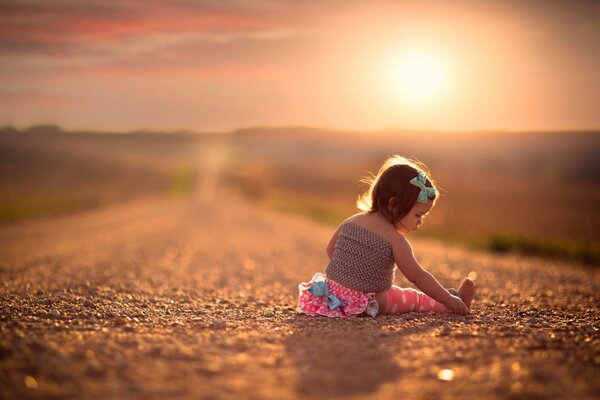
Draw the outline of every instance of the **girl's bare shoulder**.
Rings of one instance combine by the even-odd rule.
[[[353,215],[352,215],[343,221],[344,222],[342,223],[351,221],[354,222],[359,221],[365,218],[369,214],[362,212],[361,212]]]
[[[347,222],[351,222],[359,225],[363,227],[368,229],[373,228],[378,226],[379,224],[377,220],[373,214],[361,212],[353,215],[346,219],[342,224]]]
[[[392,244],[398,240],[398,236],[400,236],[391,223],[379,214],[375,213],[359,213],[352,216],[345,221],[344,222],[350,221],[359,225],[383,237]]]

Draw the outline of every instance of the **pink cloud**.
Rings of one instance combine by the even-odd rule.
[[[0,91],[0,103],[5,105],[20,106],[24,105],[31,106],[42,106],[46,105],[59,106],[81,106],[86,100],[80,97],[61,95],[51,94],[36,90],[23,90],[7,91]]]
[[[75,6],[70,2],[26,2],[13,1],[0,5],[0,58],[6,58],[1,71],[6,75],[82,74],[123,75],[133,74],[156,75],[174,73],[190,76],[237,77],[276,75],[280,57],[293,51],[287,46],[294,38],[293,30],[301,27],[302,13],[294,14],[294,7],[260,9],[189,4],[188,2],[173,2],[149,5],[145,2],[122,3],[106,1],[85,2]]]
[[[54,46],[66,46],[84,43],[108,43],[117,42],[132,36],[141,36],[151,33],[193,32],[198,33],[232,33],[279,29],[289,26],[290,21],[280,15],[253,13],[247,13],[235,8],[226,9],[214,7],[187,5],[183,3],[171,2],[158,5],[148,6],[146,2],[130,3],[125,6],[119,3],[87,2],[77,6],[66,3],[28,2],[24,4],[17,2],[0,5],[0,49],[4,51],[18,51],[20,45],[24,49],[41,51],[45,50],[54,51]]]

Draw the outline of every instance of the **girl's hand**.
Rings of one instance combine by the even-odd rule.
[[[469,310],[462,300],[459,297],[452,295],[450,297],[444,304],[447,308],[453,312],[461,315],[465,315],[469,313]]]

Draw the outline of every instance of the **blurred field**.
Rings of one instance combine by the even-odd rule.
[[[493,254],[424,240],[411,240],[421,264],[449,288],[469,273],[477,272],[477,294],[470,315],[416,313],[336,320],[298,315],[295,307],[298,284],[326,266],[325,245],[333,228],[295,215],[286,215],[256,204],[290,211],[333,224],[352,212],[354,196],[363,189],[355,183],[364,170],[377,168],[383,155],[394,152],[418,156],[429,165],[447,191],[424,231],[464,241],[471,235],[477,239],[500,232],[538,232],[539,237],[552,238],[577,226],[595,232],[595,174],[586,175],[574,168],[587,160],[582,154],[597,144],[593,135],[579,148],[566,151],[560,141],[544,153],[578,160],[559,171],[560,180],[531,182],[516,161],[503,158],[502,138],[485,148],[476,134],[429,158],[434,137],[411,136],[415,149],[393,144],[397,137],[375,137],[316,131],[260,131],[218,135],[124,134],[70,134],[48,127],[0,134],[2,197],[7,209],[34,200],[44,207],[2,217],[0,240],[0,397],[8,399],[156,399],[338,399],[457,398],[498,399],[597,398],[600,354],[598,306],[599,269],[583,268],[573,263]],[[78,210],[64,206],[52,208],[46,204],[53,197],[70,202],[83,198],[79,210],[97,210],[25,221],[35,217]],[[572,178],[578,194],[557,195],[558,191],[537,192]],[[541,135],[539,145],[533,143],[514,160],[527,161],[550,141]],[[485,151],[498,154],[495,164],[487,167]],[[540,156],[537,172],[542,176],[547,159]],[[402,274],[396,274],[396,285],[410,285]],[[235,192],[235,188],[255,200],[254,204]],[[546,232],[539,221],[552,221]],[[469,149],[469,157],[461,157],[462,149]],[[450,371],[450,381],[439,375]]]
[[[0,223],[19,219],[92,209],[107,204],[148,194],[179,195],[186,193],[192,187],[195,173],[195,145],[200,138],[181,134],[168,134],[134,133],[130,134],[68,133],[52,126],[40,126],[21,132],[6,128],[0,132]]]
[[[375,173],[386,155],[399,154],[416,158],[427,164],[444,194],[418,234],[498,250],[574,259],[590,264],[600,265],[600,166],[596,158],[600,150],[600,134],[596,132],[558,133],[444,133],[398,132],[372,133],[328,131],[308,128],[250,129],[219,135],[140,133],[119,134],[85,133],[67,133],[54,126],[40,126],[21,132],[6,128],[0,132],[0,223],[25,218],[91,209],[130,198],[149,195],[186,195],[195,184],[199,153],[220,165],[220,181],[229,183],[256,202],[272,208],[297,213],[334,226],[355,211],[354,200],[367,187],[358,181],[370,171]],[[219,142],[219,152],[201,150],[208,142]],[[215,183],[197,182],[208,187]]]
[[[229,176],[249,197],[275,208],[301,213],[331,224],[336,224],[355,211],[355,198],[367,188],[358,181],[369,172],[376,173],[386,155],[399,154],[416,158],[426,164],[443,190],[443,195],[418,235],[433,236],[502,251],[514,250],[554,257],[564,257],[594,264],[600,262],[599,244],[600,240],[600,165],[597,159],[600,149],[600,136],[599,132],[499,133],[379,133],[335,132],[299,128],[295,129],[256,129],[233,132],[232,143],[236,151],[235,166]]]

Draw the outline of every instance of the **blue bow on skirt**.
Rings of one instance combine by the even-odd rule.
[[[323,296],[327,298],[328,304],[330,310],[334,310],[338,308],[338,307],[342,307],[346,305],[335,295],[329,293],[329,289],[327,283],[324,281],[315,282],[307,291],[316,296]]]

